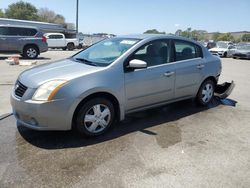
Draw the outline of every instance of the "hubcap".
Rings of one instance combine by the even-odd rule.
[[[33,48],[29,48],[27,51],[27,56],[31,58],[34,58],[37,54],[36,50]]]
[[[209,84],[206,84],[202,91],[202,100],[205,104],[206,103],[212,98],[213,94],[213,88],[212,84],[208,83]]]
[[[110,122],[111,118],[111,113],[109,109],[106,105],[101,104],[97,104],[90,108],[86,113],[84,119],[84,125],[87,130],[92,133],[98,133],[102,131],[107,127]]]

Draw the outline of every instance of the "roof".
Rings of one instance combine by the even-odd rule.
[[[24,28],[37,29],[39,28],[32,26],[28,26],[22,25],[24,26],[20,25],[16,25],[9,24],[5,25],[0,25],[0,27],[11,27]]]
[[[139,40],[150,39],[155,39],[153,40],[162,39],[178,39],[192,42],[197,43],[197,42],[191,39],[184,37],[174,35],[160,34],[139,34],[135,35],[130,35],[116,36],[119,38],[123,37],[124,38],[141,39]]]
[[[60,24],[50,23],[46,22],[34,21],[26,20],[14,19],[4,18],[0,18],[0,21],[10,21],[14,22],[27,23],[40,24],[51,25],[61,27],[63,26]]]

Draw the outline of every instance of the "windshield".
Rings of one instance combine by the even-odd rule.
[[[236,49],[243,50],[249,50],[250,52],[250,45],[241,45],[236,47],[238,48]]]
[[[228,46],[228,44],[223,42],[219,42],[216,44],[217,48],[227,48]]]
[[[110,38],[112,39],[107,39],[100,42],[73,56],[74,61],[79,61],[88,64],[96,66],[106,66],[110,64],[123,54],[134,45],[139,41],[139,39],[119,38]]]

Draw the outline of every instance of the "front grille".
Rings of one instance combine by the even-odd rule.
[[[18,80],[15,85],[15,95],[21,98],[23,96],[27,89],[27,87],[20,82]]]
[[[212,53],[219,53],[216,51],[209,51]]]

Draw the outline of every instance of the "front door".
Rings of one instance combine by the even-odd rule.
[[[131,71],[125,72],[125,79],[126,111],[132,111],[138,108],[146,107],[152,105],[156,105],[163,102],[170,100],[174,98],[175,69],[175,64],[170,62],[170,44],[168,40],[159,40],[148,43],[140,48],[130,57],[128,61],[134,59],[138,59],[147,62],[148,67],[144,69],[139,69]]]

